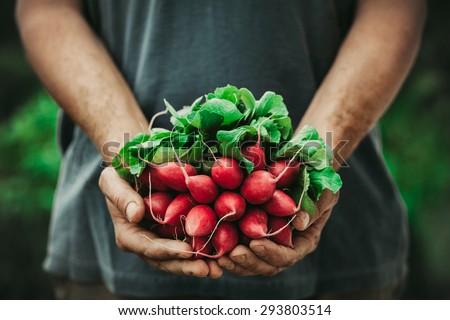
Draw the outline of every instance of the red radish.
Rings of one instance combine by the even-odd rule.
[[[242,218],[238,222],[240,229],[244,235],[252,239],[257,239],[265,237],[267,233],[268,229],[267,222],[268,224],[268,217],[265,211],[257,207],[253,207],[248,209]]]
[[[240,190],[242,195],[248,203],[255,204],[261,204],[268,201],[272,196],[276,189],[276,184],[277,180],[275,178],[270,172],[263,170],[258,170],[252,172],[244,181],[242,185]]]
[[[239,235],[236,225],[228,222],[222,222],[218,224],[216,229],[211,237],[204,237],[200,236],[192,237],[192,239],[195,239],[200,242],[196,244],[192,242],[193,251],[177,250],[175,251],[186,253],[190,253],[195,255],[193,256],[197,258],[200,256],[209,258],[216,259],[227,253],[231,251],[238,245]],[[143,234],[139,234],[145,239],[163,247],[169,250],[175,250],[171,248],[163,245],[151,238],[150,238]],[[214,255],[208,254],[204,252],[208,247],[211,242],[217,252]],[[200,248],[200,246],[201,242],[203,244]]]
[[[295,218],[295,216],[288,220],[283,220],[284,224],[280,226],[278,224],[276,230],[272,230],[268,231],[269,227],[268,226],[269,217],[265,211],[257,207],[253,207],[248,209],[242,218],[238,222],[240,229],[244,235],[251,239],[257,239],[265,237],[271,237],[283,232],[286,228],[290,228],[291,223]]]
[[[193,237],[190,239],[190,243],[192,247],[194,252],[196,253],[195,258],[200,258],[203,256],[199,254],[203,254],[210,255],[212,254],[214,249],[213,245],[208,236],[204,236],[200,237]]]
[[[282,191],[277,189],[274,193],[270,200],[260,206],[269,214],[275,216],[281,217],[292,216],[297,210],[297,206],[292,198]]]
[[[289,223],[288,219],[280,217],[269,217],[268,227],[270,231],[277,234],[269,237],[269,239],[276,243],[287,247],[294,248],[292,241],[292,227],[284,227]],[[280,230],[281,232],[275,233]]]
[[[243,216],[245,212],[246,208],[246,203],[244,198],[240,194],[233,192],[225,191],[217,198],[214,204],[214,209],[219,218],[221,218],[231,213],[235,213],[230,216],[230,215],[225,218],[224,217],[224,221],[233,221],[237,220]]]
[[[155,192],[144,198],[144,202],[146,209],[146,214],[148,218],[152,218],[156,221],[159,222],[163,221],[166,211],[172,201],[173,197],[169,193],[163,192]]]
[[[252,145],[241,147],[241,152],[244,157],[245,158],[250,161],[254,164],[254,170],[262,170],[265,168],[266,164],[265,154],[263,148],[259,145],[258,141],[257,143]]]
[[[201,256],[213,259],[216,259],[233,250],[238,244],[239,238],[239,234],[236,225],[228,222],[222,222],[218,224],[218,225],[212,236],[212,243],[217,252],[213,255],[207,254],[200,252],[194,252],[196,256]],[[209,240],[208,238],[207,244]]]
[[[196,204],[194,200],[188,193],[182,193],[177,196],[173,200],[169,205],[166,210],[163,223],[169,225],[176,226],[181,225],[181,221],[182,217],[186,217],[188,213]]]
[[[200,203],[207,204],[211,203],[217,198],[219,191],[217,187],[212,178],[206,175],[197,175],[193,176],[188,176],[186,179],[186,185],[195,201]]]
[[[167,191],[171,189],[160,179],[160,178],[157,172],[154,167],[147,166],[139,177],[140,181],[145,185],[149,186],[151,183],[151,186],[152,190],[161,191]]]
[[[217,252],[214,258],[217,258],[233,250],[237,246],[239,238],[238,233],[238,229],[234,224],[227,222],[221,222],[218,226],[212,237],[212,243]]]
[[[211,234],[215,227],[217,222],[217,217],[215,213],[209,206],[205,205],[197,205],[189,211],[186,217],[185,226],[186,234],[192,237],[201,236],[205,236]]]
[[[282,174],[281,178],[280,178],[276,184],[277,188],[283,188],[288,187],[293,184],[298,177],[300,173],[300,163],[296,161],[283,160],[279,160],[270,164],[269,169],[270,173],[272,173],[276,178]],[[284,174],[283,172],[287,166],[288,168]]]
[[[163,238],[172,239],[180,239],[184,236],[184,232],[180,226],[174,226],[168,225],[156,224],[150,228],[150,231],[153,232],[159,236]]]
[[[160,179],[168,186],[172,189],[180,192],[184,192],[188,190],[186,183],[186,176],[195,176],[197,173],[196,169],[192,166],[188,164],[184,164],[175,162],[168,162],[168,163],[157,165],[155,165],[155,169],[157,172]]]
[[[213,165],[211,169],[211,174],[212,178],[216,184],[223,188],[228,190],[232,190],[238,188],[241,184],[244,178],[244,175],[237,161],[231,158],[222,158],[216,160]]]
[[[179,165],[182,173],[184,177],[184,183],[194,199],[195,200],[200,203],[207,204],[211,203],[217,198],[219,191],[216,185],[210,176],[204,175],[189,175],[186,169],[189,166],[193,168],[192,166],[188,165],[183,166],[178,155],[174,149],[174,154],[177,159]]]

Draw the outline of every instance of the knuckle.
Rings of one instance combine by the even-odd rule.
[[[127,201],[127,197],[125,193],[123,192],[117,192],[112,195],[111,199],[113,203],[117,208],[123,212],[125,211],[125,209]]]

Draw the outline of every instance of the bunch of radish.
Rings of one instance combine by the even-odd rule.
[[[125,145],[114,159],[113,164],[119,174],[133,184],[143,197],[146,205],[146,218],[144,222],[150,230],[161,237],[181,240],[190,243],[196,258],[218,258],[234,249],[239,244],[247,245],[253,239],[267,238],[280,245],[292,247],[292,221],[300,209],[314,215],[315,209],[313,201],[317,201],[325,188],[337,193],[342,184],[339,175],[330,167],[331,153],[314,128],[306,127],[293,138],[291,122],[281,96],[268,91],[257,102],[247,89],[228,85],[206,95],[206,101],[202,104],[203,97],[196,100],[192,105],[177,111],[166,101],[167,110],[171,113],[172,130],[157,128],[149,128],[149,133],[139,135]]]

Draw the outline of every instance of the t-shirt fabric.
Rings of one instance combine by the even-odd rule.
[[[62,113],[58,134],[63,153],[62,165],[54,200],[47,255],[43,266],[48,272],[82,282],[102,282],[115,294],[137,297],[201,296],[234,299],[298,299],[322,293],[340,292],[370,287],[380,287],[404,277],[407,271],[408,227],[404,205],[384,163],[378,127],[372,130],[347,161],[349,166],[340,170],[343,183],[340,199],[323,231],[318,248],[298,263],[273,277],[240,277],[226,271],[219,280],[174,275],[152,268],[134,254],[120,251],[116,246],[112,222],[98,184],[102,160],[91,141],[66,115]],[[213,0],[178,1],[172,0],[85,0],[84,7],[87,20],[107,48],[132,90],[147,117],[164,109],[163,98],[168,99],[175,108],[190,104],[201,95],[228,84],[248,88],[258,99],[266,90],[274,91],[283,96],[294,125],[298,124],[313,96],[330,67],[351,24],[355,6],[354,1],[340,0]],[[169,127],[168,117],[159,117],[155,126]]]

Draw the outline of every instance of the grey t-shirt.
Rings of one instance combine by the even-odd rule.
[[[241,277],[225,272],[222,278],[215,280],[177,276],[153,269],[132,253],[125,253],[116,248],[112,223],[97,183],[101,169],[101,158],[87,136],[64,115],[59,134],[64,154],[53,210],[47,257],[44,266],[48,272],[84,282],[103,281],[113,293],[138,297],[161,297],[175,295],[216,296],[226,298],[283,299],[307,297],[317,293],[352,290],[368,286],[379,287],[406,275],[407,235],[407,220],[402,202],[383,161],[379,135],[376,129],[365,138],[348,161],[350,167],[340,171],[344,183],[339,202],[324,230],[317,250],[293,266],[273,277]],[[294,124],[298,123],[331,64],[352,20],[354,1],[334,0],[213,0],[178,1],[172,0],[94,0],[85,2],[85,10],[89,23],[105,44],[131,87],[147,117],[163,109],[163,99],[167,98],[177,108],[189,104],[202,94],[213,91],[216,87],[230,84],[250,89],[258,97],[267,90],[275,91],[284,97]],[[168,126],[168,118],[160,117],[156,126]]]

